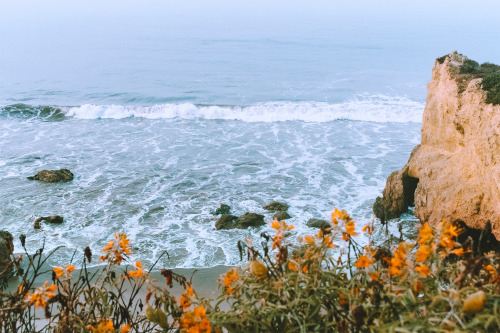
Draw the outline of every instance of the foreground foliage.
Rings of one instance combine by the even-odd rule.
[[[220,280],[221,295],[212,301],[198,297],[189,280],[169,270],[159,270],[166,281],[166,288],[152,278],[148,270],[138,260],[133,263],[133,269],[122,269],[121,263],[128,260],[130,253],[129,240],[125,234],[117,234],[104,248],[100,259],[105,265],[91,274],[86,268],[92,257],[88,247],[80,270],[71,264],[53,268],[51,281],[35,288],[35,282],[44,272],[43,248],[35,253],[17,257],[13,262],[21,282],[17,291],[0,293],[0,332],[309,332],[383,332],[500,331],[500,257],[498,253],[473,254],[471,241],[458,245],[456,238],[460,232],[457,226],[443,222],[434,229],[423,223],[416,242],[401,242],[392,247],[375,246],[371,237],[374,227],[371,223],[357,232],[355,223],[345,211],[334,210],[330,227],[299,239],[291,245],[293,226],[281,221],[272,221],[273,237],[263,233],[261,241],[255,247],[250,239],[238,243],[240,254],[249,264],[241,268],[230,269]],[[174,283],[181,285],[184,291],[178,300],[170,292]],[[368,236],[368,245],[363,248],[354,239],[361,232]]]

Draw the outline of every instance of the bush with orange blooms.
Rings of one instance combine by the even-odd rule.
[[[238,243],[241,258],[246,257],[242,267],[232,268],[220,278],[220,296],[212,300],[199,297],[190,281],[168,269],[161,269],[160,274],[166,279],[161,283],[155,281],[150,273],[155,267],[146,267],[138,260],[131,262],[130,242],[125,234],[118,233],[105,245],[99,258],[103,265],[91,272],[86,267],[93,257],[88,247],[79,270],[72,263],[53,268],[52,282],[37,283],[52,252],[46,255],[43,248],[34,253],[12,258],[21,285],[14,292],[0,291],[0,332],[97,332],[101,333],[160,332],[200,333],[223,332],[403,332],[411,331],[500,332],[500,255],[496,253],[474,254],[469,240],[466,246],[456,242],[461,231],[458,226],[444,221],[434,228],[426,223],[421,225],[417,239],[401,241],[391,247],[376,244],[373,235],[375,228],[374,222],[360,228],[346,211],[335,209],[331,216],[331,226],[316,233],[293,239],[294,226],[283,221],[272,221],[269,229],[274,235],[263,234],[263,248],[258,250],[249,238]],[[178,299],[170,293],[175,281],[184,290]],[[358,244],[360,234],[368,240],[365,246]],[[126,261],[129,266],[119,266]]]

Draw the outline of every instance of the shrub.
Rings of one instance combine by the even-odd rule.
[[[86,268],[92,256],[87,247],[81,269],[77,271],[71,263],[53,269],[52,281],[35,288],[35,280],[41,276],[43,264],[52,253],[43,259],[43,247],[31,256],[26,252],[24,258],[12,258],[21,282],[17,291],[0,293],[0,332],[201,332],[337,332],[467,331],[500,332],[500,254],[492,253],[477,256],[470,252],[470,246],[461,247],[455,240],[461,231],[454,225],[443,222],[434,229],[425,223],[421,228],[416,242],[402,242],[391,249],[376,247],[371,237],[374,226],[369,224],[361,228],[368,238],[368,246],[360,247],[353,238],[358,234],[355,223],[347,213],[336,209],[332,214],[331,227],[298,239],[298,247],[287,243],[293,226],[281,221],[273,221],[274,236],[262,233],[261,251],[254,246],[252,240],[238,243],[241,259],[245,253],[248,263],[243,269],[231,268],[220,280],[221,294],[214,300],[199,298],[188,280],[170,270],[160,270],[169,288],[175,283],[182,285],[185,291],[178,300],[151,278],[150,272],[155,265],[148,270],[137,260],[131,270],[121,268],[120,263],[129,260],[130,249],[127,235],[119,234],[104,247],[101,260],[106,264],[92,274]],[[35,327],[41,323],[36,307],[44,310],[43,327]],[[148,291],[143,299],[138,292],[144,288]],[[21,259],[28,263],[26,268],[21,267]]]

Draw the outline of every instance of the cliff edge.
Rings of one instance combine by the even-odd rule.
[[[383,221],[397,217],[414,204],[414,214],[422,221],[435,225],[443,219],[453,222],[464,222],[469,228],[480,229],[489,228],[490,223],[493,235],[500,241],[500,99],[500,66],[487,63],[481,65],[456,52],[454,52],[436,60],[432,73],[432,78],[427,87],[427,98],[423,117],[421,143],[414,148],[408,162],[401,170],[393,172],[388,178],[382,197],[378,197],[374,205],[374,214]]]

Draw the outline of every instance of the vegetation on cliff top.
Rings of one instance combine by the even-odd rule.
[[[459,74],[469,74],[476,78],[482,78],[482,89],[487,91],[486,103],[496,105],[500,104],[500,65],[493,64],[488,62],[479,65],[479,63],[473,60],[466,58],[462,65],[461,64]],[[436,59],[440,64],[444,63],[448,55],[446,55]]]
[[[106,265],[92,275],[85,269],[92,256],[87,247],[81,270],[77,271],[71,263],[53,269],[52,282],[47,281],[38,288],[33,283],[41,273],[43,248],[32,255],[12,259],[21,282],[15,292],[0,292],[0,332],[27,332],[36,331],[43,332],[199,332],[391,332],[424,331],[486,332],[500,331],[500,255],[494,252],[477,255],[471,252],[471,240],[459,245],[456,240],[461,231],[457,226],[444,221],[434,229],[427,224],[421,226],[416,242],[401,242],[392,248],[376,246],[371,238],[374,226],[369,224],[358,230],[355,221],[344,211],[335,210],[332,214],[330,227],[299,239],[299,246],[292,247],[287,241],[294,227],[282,221],[272,221],[273,236],[263,232],[259,251],[250,239],[237,243],[241,258],[245,254],[249,264],[242,268],[232,268],[219,279],[221,294],[214,300],[199,298],[189,280],[166,269],[160,271],[165,280],[162,284],[153,280],[149,271],[139,261],[135,261],[132,269],[121,270],[119,264],[130,259],[130,244],[126,235],[118,234],[107,243],[100,258]],[[178,300],[169,292],[175,281],[185,289]],[[369,241],[368,246],[360,247],[354,239],[360,232],[365,233]],[[147,294],[139,294],[140,289],[146,289]],[[21,260],[28,264],[21,268]]]

